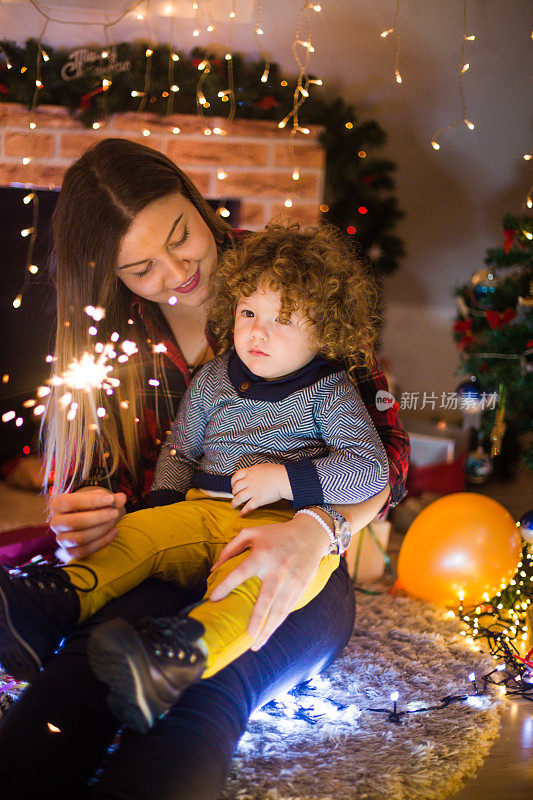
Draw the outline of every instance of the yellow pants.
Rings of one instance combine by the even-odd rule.
[[[227,561],[214,571],[210,572],[225,544],[234,538],[242,528],[284,522],[292,518],[294,513],[286,502],[264,507],[241,518],[228,500],[208,497],[198,489],[188,491],[185,502],[143,510],[126,515],[118,524],[118,535],[109,545],[79,562],[71,561],[65,568],[69,571],[79,563],[89,566],[96,574],[99,582],[93,591],[78,593],[81,607],[80,621],[86,620],[111,600],[122,595],[149,577],[158,577],[187,590],[207,582],[206,601],[192,610],[189,615],[202,623],[206,630],[203,640],[209,652],[204,678],[210,677],[249,649],[253,643],[247,628],[261,585],[260,578],[253,577],[245,581],[221,600],[214,602],[208,600],[213,589],[239,564],[250,554],[246,551]],[[316,574],[301,596],[293,610],[303,607],[320,592],[339,563],[339,555],[330,555],[322,558]],[[73,585],[89,589],[91,577],[85,577],[85,570],[73,569]]]

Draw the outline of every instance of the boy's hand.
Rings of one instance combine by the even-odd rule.
[[[233,499],[230,504],[234,508],[245,504],[238,514],[244,516],[251,511],[268,504],[276,502],[282,499],[293,499],[289,478],[284,465],[266,463],[240,469],[234,473],[231,480],[233,493]]]

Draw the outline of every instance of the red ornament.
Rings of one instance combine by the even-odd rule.
[[[472,333],[468,332],[456,343],[459,349],[465,349],[469,346],[473,344],[474,340]]]
[[[280,106],[280,104],[276,98],[271,95],[265,95],[261,100],[256,103],[257,106],[267,111],[273,108]]]
[[[347,233],[351,235],[355,234],[356,232],[356,228],[352,226],[348,226],[347,229]]]
[[[515,238],[516,232],[514,229],[504,229],[504,236],[503,249],[506,254],[508,254],[511,248]]]
[[[471,318],[466,320],[459,320],[455,322],[453,327],[456,332],[461,333],[465,332],[470,333],[472,329],[472,322]]]
[[[361,214],[366,214],[367,212],[367,208],[363,206],[361,206],[358,208],[358,212]]]
[[[92,101],[94,97],[104,91],[104,87],[99,87],[99,88],[88,93],[82,96],[79,107],[78,106],[78,111],[88,109],[92,105]]]
[[[512,321],[516,317],[516,313],[513,308],[508,308],[503,312],[498,312],[491,310],[487,310],[485,313],[488,325],[492,329],[501,329],[505,325]]]

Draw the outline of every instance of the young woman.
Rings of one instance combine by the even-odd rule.
[[[58,312],[56,371],[61,372],[73,358],[94,345],[85,308],[90,305],[105,309],[106,317],[98,323],[100,340],[117,331],[122,339],[135,340],[141,354],[117,370],[121,384],[113,396],[106,398],[107,417],[102,425],[103,447],[90,428],[91,412],[80,397],[77,415],[70,423],[53,397],[48,410],[47,465],[55,471],[51,524],[61,545],[72,557],[81,558],[106,546],[116,535],[115,525],[127,501],[129,510],[141,507],[143,494],[149,488],[159,445],[194,369],[212,357],[215,344],[207,324],[206,302],[219,255],[225,248],[237,246],[242,234],[231,231],[209,208],[186,176],[162,154],[126,140],[105,140],[89,150],[67,172],[54,217],[54,233]],[[222,551],[222,560],[248,549],[250,553],[220,586],[226,593],[254,575],[263,581],[251,622],[263,630],[253,649],[214,676],[191,687],[148,734],[125,732],[90,790],[90,797],[204,800],[220,796],[234,749],[252,711],[279,692],[321,670],[341,652],[352,630],[354,611],[353,591],[343,563],[333,574],[320,594],[300,611],[287,615],[314,575],[331,542],[321,523],[308,515],[298,515],[288,522],[245,529]],[[171,585],[149,580],[108,607],[72,635],[9,712],[0,729],[0,764],[10,798],[78,797],[102,761],[119,725],[105,704],[105,688],[92,675],[86,658],[86,641],[93,625],[116,615],[135,623],[142,615],[169,616],[201,595],[203,587],[185,599]],[[409,446],[394,409],[379,413],[375,405],[376,390],[388,388],[376,364],[370,376],[362,375],[357,384],[389,458],[390,486],[365,503],[339,508],[356,532],[385,506],[402,498]],[[98,486],[108,472],[113,476],[115,494]],[[331,515],[313,509],[333,529]],[[160,381],[150,396],[148,379]]]

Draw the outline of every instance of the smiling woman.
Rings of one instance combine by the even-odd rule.
[[[137,215],[121,242],[118,258],[118,276],[132,292],[146,299],[160,304],[166,317],[171,317],[172,306],[168,309],[169,300],[179,294],[179,306],[198,307],[208,299],[210,278],[217,260],[217,248],[213,234],[195,206],[180,193],[176,192],[153,201]],[[167,230],[169,234],[157,242],[157,232]],[[180,308],[177,313],[181,314],[184,309]]]
[[[99,339],[107,339],[114,331],[124,340],[136,336],[138,346],[146,345],[139,326],[132,327],[127,321],[136,318],[132,303],[135,296],[151,301],[142,307],[151,327],[163,328],[166,324],[183,345],[183,357],[193,360],[206,349],[205,328],[209,283],[219,249],[227,246],[228,225],[215,214],[186,175],[161,153],[126,140],[107,139],[92,147],[68,169],[53,217],[54,257],[58,303],[55,373],[61,374],[75,356],[94,347],[94,339],[88,331],[84,309],[90,305],[105,309],[105,317],[98,325]],[[140,407],[146,369],[161,371],[145,346],[142,355],[114,368],[121,382],[114,394],[105,398],[107,414],[102,430],[102,448],[96,448],[96,438],[90,427],[92,414],[88,397],[79,392],[77,416],[69,421],[60,411],[57,389],[52,392],[46,415],[46,476],[54,475],[54,490],[59,494],[76,481],[90,479],[100,452],[110,454],[108,461],[98,464],[98,475],[116,473],[120,459],[133,477],[137,474]],[[156,374],[154,380],[164,381],[164,375]],[[167,409],[170,419],[175,409]]]

